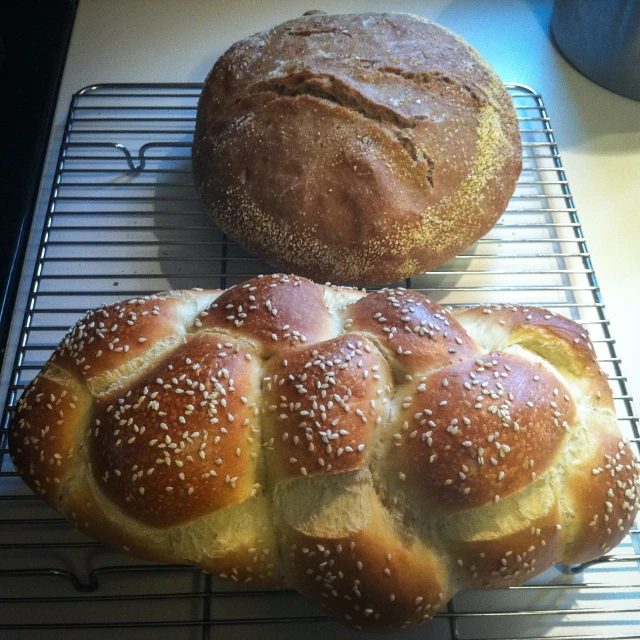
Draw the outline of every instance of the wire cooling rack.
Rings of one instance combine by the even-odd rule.
[[[80,534],[28,490],[14,472],[6,446],[7,425],[16,400],[67,330],[87,308],[122,298],[174,288],[225,288],[270,268],[231,243],[207,218],[193,187],[189,157],[200,85],[99,85],[87,87],[72,98],[26,308],[15,310],[22,323],[12,372],[0,389],[7,397],[0,434],[0,632],[1,638],[133,638],[138,639],[265,638],[349,639],[365,637],[333,624],[293,591],[261,591],[231,585],[191,568],[138,562],[103,547]],[[601,364],[612,384],[621,427],[626,436],[638,443],[638,424],[609,329],[601,296],[542,97],[523,85],[507,85],[518,111],[524,145],[524,168],[515,195],[496,227],[467,251],[439,269],[403,283],[449,306],[489,302],[545,305],[580,322],[590,330]],[[522,587],[492,592],[462,592],[434,621],[401,635],[404,639],[587,638],[640,638],[640,533],[637,526],[610,555],[588,566],[552,569]]]

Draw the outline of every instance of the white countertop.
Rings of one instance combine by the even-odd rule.
[[[640,312],[640,289],[637,284],[640,271],[640,103],[615,95],[584,78],[557,53],[550,40],[549,30],[552,2],[543,0],[432,0],[428,2],[323,1],[197,0],[81,0],[77,15],[57,107],[54,129],[42,182],[36,222],[44,215],[63,128],[71,95],[88,84],[112,82],[201,82],[216,58],[236,40],[314,8],[329,12],[402,11],[420,14],[458,32],[490,62],[504,81],[526,84],[541,92],[553,124],[566,172],[584,230],[624,370],[629,379],[629,392],[640,398],[640,344],[636,329]]]

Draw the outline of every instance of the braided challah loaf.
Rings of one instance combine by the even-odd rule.
[[[299,277],[276,275],[254,279],[225,291],[181,291],[135,299],[91,311],[75,326],[21,398],[8,435],[14,464],[28,485],[78,527],[100,541],[140,557],[167,562],[191,563],[240,583],[294,586],[338,620],[359,629],[384,630],[410,627],[436,614],[460,588],[500,588],[520,583],[557,563],[581,563],[611,550],[629,530],[638,508],[638,467],[616,424],[611,391],[584,330],[574,322],[541,309],[512,306],[471,308],[453,314],[416,292],[400,289],[370,293],[321,286]]]

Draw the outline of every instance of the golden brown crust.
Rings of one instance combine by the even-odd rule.
[[[377,527],[353,535],[335,539],[311,538],[293,531],[284,544],[290,545],[287,566],[290,571],[288,578],[302,593],[322,606],[335,619],[359,630],[374,631],[390,631],[408,628],[430,619],[442,609],[447,602],[446,570],[437,555],[427,548],[407,549],[396,536]]]
[[[565,546],[562,561],[568,564],[587,562],[610,551],[623,539],[632,525],[640,508],[640,468],[632,453],[629,443],[616,434],[604,432],[596,440],[592,455],[584,464],[571,467],[566,476],[567,498],[570,503],[571,513],[564,537]]]
[[[418,292],[397,288],[374,292],[347,307],[343,313],[345,328],[371,336],[386,353],[388,358],[398,362],[403,373],[411,373],[439,368],[470,356],[477,352],[477,347],[458,323],[439,305]]]
[[[455,34],[429,21],[407,14],[307,15],[236,43],[219,59],[207,77],[199,104],[193,150],[194,175],[203,201],[216,222],[237,241],[281,268],[320,280],[341,283],[389,283],[441,265],[489,230],[505,209],[521,170],[521,145],[514,105],[500,80],[478,54]]]
[[[388,401],[392,382],[388,365],[372,343],[357,334],[350,334],[324,343],[318,347],[286,351],[270,362],[264,381],[265,416],[268,451],[273,447],[275,459],[271,466],[276,477],[285,478],[290,476],[341,473],[359,468],[365,465],[381,423],[387,420],[389,409]]]
[[[107,384],[117,381],[112,372],[128,373],[128,365],[137,358],[143,357],[150,345],[160,344],[185,333],[185,318],[196,313],[196,303],[188,292],[165,292],[113,304],[90,311],[76,324],[57,349],[51,360],[69,373],[86,379],[90,385],[97,380]]]
[[[470,588],[485,589],[499,589],[517,585],[532,578],[553,566],[557,561],[557,551],[560,544],[561,530],[559,509],[556,504],[548,513],[538,518],[527,521],[526,525],[519,531],[496,539],[466,541],[458,546],[460,556],[455,559],[457,565],[465,574],[465,582]]]
[[[335,330],[323,296],[323,288],[307,279],[283,274],[273,274],[255,278],[227,290],[198,316],[196,326],[203,329],[210,328],[221,329],[251,342],[265,357],[287,346],[300,347],[325,340],[335,335]]]
[[[539,309],[493,306],[452,314],[417,293],[397,290],[370,294],[321,285],[291,276],[276,275],[250,281],[227,292],[170,292],[139,302],[120,303],[90,313],[70,334],[21,398],[7,435],[14,464],[29,486],[84,532],[109,545],[142,558],[164,562],[191,563],[240,583],[296,586],[341,621],[359,628],[382,631],[409,627],[435,614],[459,588],[494,588],[518,584],[558,562],[588,562],[615,546],[631,527],[639,506],[639,468],[616,423],[611,394],[584,329],[571,321]],[[108,361],[94,355],[97,319],[106,312],[111,343],[138,345],[109,355]],[[117,324],[133,309],[158,304],[156,320]]]
[[[62,497],[59,509],[78,530],[115,549],[145,560],[167,563],[175,563],[180,561],[173,549],[165,544],[166,540],[161,535],[154,538],[146,536],[137,537],[127,528],[122,526],[122,522],[110,516],[101,503],[96,500],[88,477],[80,476],[79,481],[69,484],[68,492]]]
[[[281,538],[285,576],[305,595],[318,603],[335,619],[361,630],[374,631],[389,631],[408,628],[431,618],[445,606],[452,590],[445,561],[434,549],[415,538],[407,539],[401,537],[380,504],[374,502],[370,507],[366,522],[357,531],[338,533],[332,536],[312,535],[284,525]]]
[[[581,325],[552,311],[535,307],[524,307],[517,305],[489,305],[455,311],[456,318],[473,335],[477,335],[478,343],[488,350],[498,349],[516,345],[532,351],[549,362],[566,378],[578,387],[586,402],[595,407],[614,409],[611,389],[604,373],[598,364],[596,352],[587,332]]]
[[[585,329],[577,323],[552,311],[537,307],[527,307],[506,304],[508,305],[483,305],[471,308],[464,308],[454,311],[457,320],[466,325],[473,323],[486,323],[486,315],[492,315],[489,323],[492,333],[489,337],[495,343],[489,349],[494,349],[514,344],[526,343],[524,338],[529,328],[541,330],[553,336],[572,349],[573,359],[577,358],[581,361],[597,365],[596,353],[592,343]],[[537,352],[544,347],[544,343],[540,346],[535,346]]]
[[[233,554],[226,554],[222,559],[209,560],[199,565],[203,570],[228,579],[238,584],[257,586],[268,588],[279,588],[287,586],[277,573],[276,566],[277,559],[275,554],[277,550],[273,545],[265,546],[262,539],[258,538],[254,546],[239,551]]]
[[[132,517],[151,525],[161,527],[173,526],[246,499],[251,495],[257,482],[257,452],[259,448],[258,408],[259,366],[257,354],[240,343],[220,334],[202,333],[188,338],[133,388],[99,407],[89,441],[90,454],[94,472],[105,495]]]
[[[139,558],[162,563],[195,564],[204,570],[239,583],[274,587],[283,586],[272,527],[264,505],[256,510],[253,504],[261,498],[253,498],[229,508],[218,511],[213,518],[209,517],[180,529],[164,529],[140,527],[105,508],[104,499],[99,497],[95,486],[91,486],[88,476],[81,476],[72,484],[57,507],[73,524],[77,529],[109,546]],[[220,534],[224,537],[223,545],[214,539]],[[230,515],[230,509],[239,513]]]
[[[398,433],[394,435],[394,468],[411,490],[425,497],[428,503],[454,510],[497,502],[528,486],[536,477],[543,474],[553,462],[561,449],[564,438],[575,422],[575,405],[561,381],[541,365],[510,354],[496,352],[448,366],[420,379],[412,397],[405,397]]]
[[[15,468],[31,489],[40,495],[54,508],[58,506],[58,497],[62,485],[76,466],[78,453],[83,441],[83,434],[92,415],[93,399],[86,389],[75,380],[61,376],[54,378],[56,367],[48,366],[46,370],[38,374],[25,391],[19,402],[8,433],[9,446]]]

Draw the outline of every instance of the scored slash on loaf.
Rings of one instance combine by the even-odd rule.
[[[216,62],[205,81],[198,105],[193,146],[194,180],[206,210],[229,237],[279,269],[338,284],[387,284],[436,268],[462,252],[492,228],[506,208],[522,168],[522,150],[517,116],[511,97],[495,72],[460,36],[429,20],[401,13],[368,13],[364,14],[304,15],[235,43]]]
[[[303,278],[275,274],[254,279],[225,291],[173,291],[117,303],[89,312],[70,332],[21,398],[8,433],[14,465],[29,486],[84,532],[109,545],[150,560],[194,564],[240,583],[294,586],[338,620],[359,629],[380,630],[407,628],[435,615],[460,588],[501,588],[519,584],[558,562],[577,563],[593,559],[615,547],[630,529],[638,509],[638,466],[616,423],[611,391],[582,326],[538,307],[489,306],[450,311],[409,289],[387,289],[372,293],[318,285]]]

